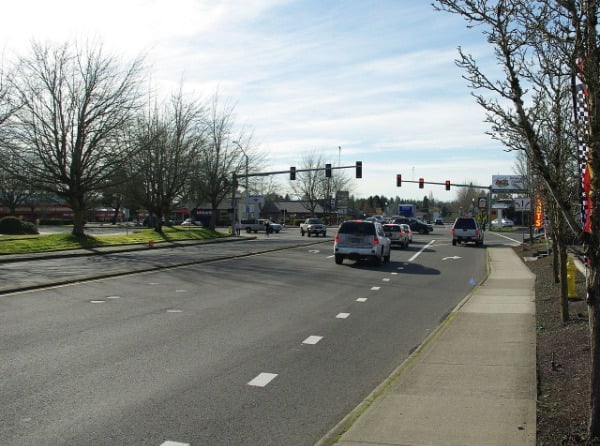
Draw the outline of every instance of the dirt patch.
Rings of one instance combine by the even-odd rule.
[[[555,284],[552,269],[552,256],[525,263],[536,276],[535,294],[536,298],[537,365],[538,389],[537,412],[537,444],[546,446],[587,444],[586,434],[589,411],[589,391],[590,369],[589,334],[587,305],[585,301],[585,277],[578,272],[576,276],[576,287],[578,299],[569,299],[570,320],[565,325],[560,320],[560,284]],[[514,250],[521,257],[532,257],[534,252],[519,247]]]

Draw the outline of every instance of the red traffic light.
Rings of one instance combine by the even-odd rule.
[[[450,189],[450,184],[451,184],[449,180],[446,180],[445,183],[445,188],[448,192]]]
[[[397,174],[396,181],[396,185],[397,187],[401,187],[402,179],[402,178],[401,174]]]
[[[419,188],[422,189],[424,188],[424,180],[425,179],[421,178],[419,180]]]

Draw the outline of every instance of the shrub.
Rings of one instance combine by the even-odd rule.
[[[7,216],[0,219],[0,233],[3,234],[17,235],[18,234],[37,234],[38,232],[37,227],[33,224],[29,222],[24,222],[17,217],[13,216]]]

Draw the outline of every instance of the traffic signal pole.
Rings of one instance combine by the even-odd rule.
[[[296,169],[294,166],[287,170],[264,172],[258,172],[241,174],[233,173],[232,184],[232,196],[231,200],[232,208],[231,235],[235,234],[235,226],[237,222],[237,210],[235,194],[236,194],[238,178],[246,178],[246,182],[249,177],[258,177],[282,174],[289,174],[291,179],[293,173],[294,179],[296,173],[303,172],[311,172],[318,171],[331,172],[332,170],[347,169],[352,168],[356,169],[356,178],[362,178],[362,161],[357,161],[355,165],[347,166],[332,166],[329,164],[322,168],[318,168]]]

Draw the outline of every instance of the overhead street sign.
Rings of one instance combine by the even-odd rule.
[[[514,203],[515,211],[531,211],[531,199],[529,198],[519,198],[514,200]]]

